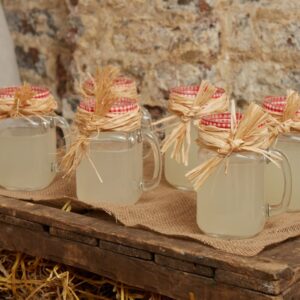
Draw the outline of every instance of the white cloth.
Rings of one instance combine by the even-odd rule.
[[[0,4],[0,87],[11,86],[20,84],[20,78],[14,50],[14,46],[8,27],[4,13],[1,3]]]

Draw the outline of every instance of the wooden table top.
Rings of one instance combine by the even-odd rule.
[[[177,299],[189,299],[189,295],[194,295],[196,299],[219,299],[223,300],[248,299],[300,299],[300,238],[292,239],[268,249],[254,257],[241,257],[222,252],[193,241],[164,236],[146,230],[126,227],[118,224],[106,215],[99,213],[95,214],[85,211],[80,213],[66,212],[60,209],[40,204],[0,196],[0,247],[50,259],[82,268],[87,270],[133,286],[139,287]]]

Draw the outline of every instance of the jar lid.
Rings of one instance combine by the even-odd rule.
[[[138,108],[138,104],[137,100],[128,98],[119,98],[114,104],[111,108],[109,112],[112,113],[119,113],[121,114],[133,111]],[[95,103],[96,103],[94,98],[89,98],[85,100],[81,102],[80,102],[79,106],[80,108],[89,112],[94,112],[95,110]]]
[[[196,96],[199,90],[200,86],[198,85],[192,85],[190,86],[181,86],[175,87],[170,90],[171,93],[174,93],[182,95],[189,96],[193,97]],[[226,91],[222,88],[220,88],[218,87],[215,93],[212,97],[214,99],[216,99],[222,96],[225,92]]]
[[[209,115],[202,118],[201,119],[200,123],[203,125],[210,126],[214,126],[218,128],[222,128],[229,129],[231,128],[231,113],[227,112],[228,113],[222,113]],[[237,122],[241,121],[243,114],[241,113],[236,113],[236,118]]]
[[[37,86],[30,86],[32,91],[34,92],[33,100],[34,99],[41,99],[46,98],[50,96],[50,92],[48,88],[41,87]],[[14,98],[15,94],[21,87],[19,86],[12,86],[14,87],[10,87],[0,88],[0,98]]]
[[[114,85],[118,87],[122,86],[124,87],[129,86],[133,84],[134,84],[134,80],[123,76],[121,76],[115,80],[114,81]],[[86,79],[88,80],[84,81],[83,85],[90,89],[94,88],[94,83],[93,79]]]
[[[287,97],[285,96],[266,96],[264,99],[263,103],[262,105],[264,109],[271,113],[276,113],[283,114],[285,108],[287,103]],[[300,110],[299,111],[298,109],[297,114],[300,114]]]

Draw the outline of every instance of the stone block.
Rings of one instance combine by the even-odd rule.
[[[300,26],[299,19],[294,19],[286,20],[284,14],[281,18],[273,19],[272,21],[268,19],[266,20],[264,19],[258,20],[255,24],[259,45],[259,47],[263,52],[270,53],[274,51],[277,52],[300,52]]]
[[[299,69],[295,69],[285,68],[283,65],[269,61],[250,60],[243,62],[233,62],[231,65],[231,84],[233,97],[237,100],[255,101],[260,102],[267,95],[285,95],[287,90],[290,89],[300,90],[300,74]]]

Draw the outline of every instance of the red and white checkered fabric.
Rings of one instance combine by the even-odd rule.
[[[133,111],[138,108],[138,104],[137,100],[133,99],[125,98],[119,98],[112,107],[109,112],[112,113],[122,114]],[[91,98],[90,98],[81,102],[79,105],[80,108],[85,110],[89,112],[94,112],[95,110],[95,99]]]
[[[122,77],[117,78],[114,82],[115,87],[124,86],[124,87],[132,85],[134,82],[133,80],[122,76]],[[84,86],[88,87],[90,89],[94,88],[94,81],[91,79],[89,79],[84,82]]]
[[[286,103],[287,97],[285,96],[266,96],[264,99],[263,104],[263,108],[272,113],[272,112],[279,113],[283,113],[286,106],[287,101]],[[300,114],[300,110],[299,111],[298,109],[297,114]]]
[[[214,114],[203,117],[200,122],[201,122],[202,125],[210,126],[214,126],[218,128],[222,128],[229,129],[231,128],[231,113],[227,112],[229,113],[226,113]],[[236,113],[236,119],[238,122],[242,119],[243,115],[244,114],[238,113]]]
[[[181,86],[172,88],[170,91],[172,93],[183,95],[187,96],[194,97],[196,96],[199,90],[200,86],[198,85],[194,85],[190,86]],[[222,88],[217,88],[217,90],[215,93],[212,98],[216,99],[222,96],[225,92],[226,91]]]
[[[50,96],[50,92],[49,89],[43,87],[35,86],[31,86],[32,91],[36,94],[32,97],[35,99],[41,99],[46,98]],[[10,87],[0,88],[0,99],[6,98],[14,98],[14,96],[17,91],[20,87],[14,86],[12,87]]]

